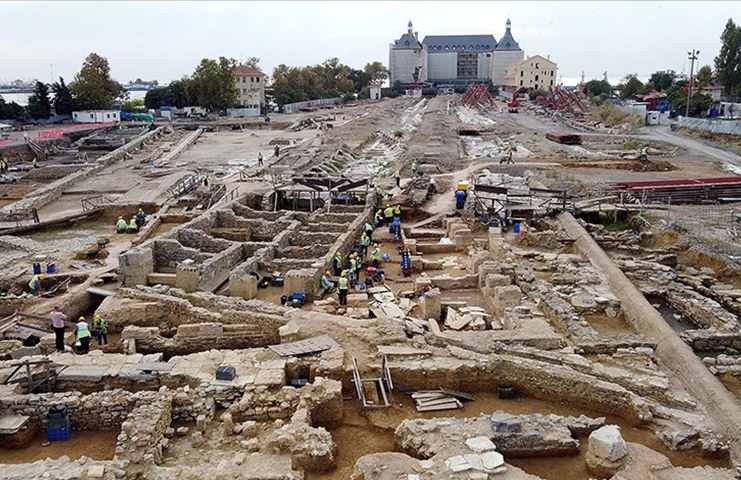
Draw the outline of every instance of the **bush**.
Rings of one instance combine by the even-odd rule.
[[[624,150],[635,150],[637,147],[635,143],[635,142],[629,140],[629,141],[624,142],[623,147]]]
[[[355,102],[357,99],[354,93],[347,93],[341,98],[343,99],[343,103],[348,103]]]
[[[467,87],[465,86],[457,86],[454,88],[454,92],[458,94],[465,94],[467,90]]]

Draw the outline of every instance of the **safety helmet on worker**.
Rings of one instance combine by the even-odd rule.
[[[346,275],[346,271],[342,271],[341,274],[342,277],[345,277]]]
[[[341,253],[338,251],[336,254],[336,256],[341,256]]]
[[[44,277],[44,276],[43,274],[39,274],[38,278],[41,279],[45,278]]]
[[[94,320],[99,320],[101,319],[101,315],[97,314],[99,315],[95,315],[94,318]]]
[[[85,317],[81,316],[82,317],[79,317],[78,321],[84,321],[86,320]]]
[[[140,207],[138,211],[141,212],[143,211]]]
[[[386,204],[387,207],[390,207],[390,204]]]
[[[373,246],[375,247],[378,247],[378,244],[376,243],[375,242]]]
[[[121,216],[118,217],[119,221],[120,220],[124,218]]]

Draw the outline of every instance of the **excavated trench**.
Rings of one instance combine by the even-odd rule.
[[[0,449],[0,463],[7,464],[13,464],[30,463],[47,458],[57,459],[63,456],[68,456],[72,462],[84,456],[97,460],[113,460],[117,440],[120,430],[73,430],[70,439],[66,441],[55,441],[45,447],[41,445],[47,438],[46,432],[41,429],[27,447],[20,449]]]
[[[324,474],[306,473],[306,480],[345,480],[350,478],[356,461],[364,455],[382,452],[401,452],[394,438],[394,430],[403,420],[419,418],[474,418],[482,414],[489,415],[498,410],[514,414],[532,414],[536,413],[578,417],[583,414],[593,418],[604,416],[599,413],[573,407],[566,404],[556,403],[520,396],[513,400],[499,399],[496,393],[476,393],[474,402],[465,402],[462,409],[437,412],[417,413],[412,398],[404,393],[396,393],[393,407],[384,409],[361,411],[357,400],[345,401],[345,417],[343,425],[330,431],[338,447],[338,469]],[[580,437],[579,454],[574,456],[505,458],[506,462],[545,480],[587,480],[591,478],[586,469],[586,453],[587,437]],[[671,451],[650,431],[634,427],[620,417],[608,415],[605,423],[619,425],[626,442],[639,443],[668,457],[673,465],[684,467],[709,466],[728,469],[728,461],[703,457],[695,450],[679,452]]]

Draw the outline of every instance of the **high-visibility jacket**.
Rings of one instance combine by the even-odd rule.
[[[36,290],[38,286],[40,283],[40,279],[38,275],[34,275],[28,284],[30,288]]]
[[[102,318],[98,319],[100,320],[94,320],[93,323],[93,330],[98,331],[101,333],[107,333],[107,325],[106,321]]]
[[[336,267],[341,268],[343,264],[343,260],[341,256],[335,256],[335,263]]]
[[[357,259],[353,258],[350,261],[350,271],[353,272],[357,272],[358,267],[357,263]]]
[[[644,146],[641,150],[641,155],[647,155],[647,148],[645,147]]]
[[[348,288],[349,281],[348,280],[346,277],[341,277],[339,280],[339,289],[342,290],[347,290]]]
[[[127,225],[126,221],[123,219],[119,219],[116,224],[116,228],[119,230],[125,230],[127,226]]]
[[[366,236],[368,235],[363,234],[361,237],[361,245],[366,247],[369,246],[370,242],[370,237]]]
[[[381,255],[380,248],[375,248],[372,253],[372,259],[375,260],[380,260]]]
[[[396,206],[393,211],[394,215],[396,216],[400,216],[401,212],[401,210],[400,206]]]
[[[383,219],[383,215],[377,212],[374,219],[376,223],[381,223]]]
[[[396,172],[395,170],[394,177],[396,178],[400,178],[401,176],[400,172],[398,169]]]
[[[330,287],[330,281],[327,275],[325,274],[326,275],[322,275],[321,282],[321,284],[322,288],[327,289]]]
[[[364,231],[367,232],[372,232],[374,229],[372,225],[370,223],[366,222],[364,227]]]
[[[76,334],[78,339],[87,338],[91,336],[91,334],[88,328],[88,324],[83,321],[81,321],[76,324],[75,330],[75,334]]]
[[[413,172],[416,172],[418,168],[418,166],[416,162],[413,162],[411,168]]]
[[[393,210],[391,207],[387,207],[384,211],[384,214],[386,218],[390,218],[393,217]]]
[[[131,218],[133,219],[129,222],[129,228],[136,229],[138,228],[138,226],[135,218]]]

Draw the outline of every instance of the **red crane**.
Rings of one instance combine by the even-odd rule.
[[[513,94],[512,101],[506,104],[509,109],[509,113],[518,113],[518,108],[520,105],[517,99],[521,94],[526,92],[527,88],[523,87],[518,88]]]

